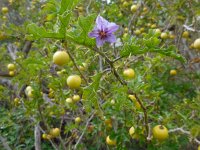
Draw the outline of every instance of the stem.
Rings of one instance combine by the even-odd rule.
[[[95,113],[93,112],[89,119],[87,121],[84,129],[76,144],[74,148],[75,149],[77,149],[77,147],[83,137],[83,135],[84,135],[86,130],[88,126],[90,121],[91,121],[94,116]]]
[[[39,127],[39,121],[35,126],[34,134],[35,136],[35,150],[41,150],[41,135]]]
[[[64,150],[66,150],[65,144],[61,136],[61,135],[60,133],[59,139]],[[61,130],[63,123],[64,119],[63,115],[60,123],[60,130]]]
[[[54,149],[57,150],[59,150],[56,145],[56,143],[55,145],[51,139],[49,139],[49,141]],[[43,133],[45,133],[45,131],[39,126],[40,131]],[[35,120],[34,118],[33,120]]]
[[[81,76],[84,80],[86,83],[87,85],[88,83],[86,77],[84,76],[78,67],[75,61],[75,60],[72,55],[69,51],[66,52],[70,55],[69,56],[73,63],[76,69],[77,69]]]
[[[93,50],[103,57],[104,59],[105,57],[106,62],[110,65],[111,69],[113,72],[113,73],[119,82],[123,85],[127,85],[127,83],[121,79],[121,78],[117,72],[113,64],[113,61],[112,61],[102,52],[98,50],[99,49],[95,47]]]
[[[186,134],[192,138],[192,136],[190,132],[185,130],[182,128],[177,128],[169,130],[169,133],[178,132],[182,132],[180,133]],[[194,140],[196,143],[200,145],[200,141],[196,138],[194,138]]]
[[[134,93],[136,99],[140,105],[143,111],[144,115],[144,119],[146,131],[147,136],[148,138],[149,133],[148,120],[147,110],[146,107],[144,107],[143,103],[141,101],[138,96]]]
[[[113,73],[119,82],[123,85],[127,85],[127,83],[123,80],[121,78],[115,68],[113,64],[114,62],[109,59],[104,53],[100,51],[96,48],[93,49],[93,50],[103,57],[104,57],[107,62],[107,64],[108,62],[110,66],[112,71],[113,71]],[[136,98],[136,99],[140,105],[143,111],[144,115],[144,119],[146,131],[146,136],[148,141],[149,132],[148,119],[147,110],[146,108],[141,101],[138,96],[134,93],[134,94]]]

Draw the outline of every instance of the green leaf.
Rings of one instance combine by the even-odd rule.
[[[200,125],[194,125],[191,129],[190,131],[192,136],[195,138],[200,135]]]
[[[131,55],[142,54],[143,52],[143,50],[140,50],[140,46],[134,44],[130,45],[132,44],[125,44],[121,52],[120,53],[121,56],[124,57]]]
[[[62,0],[61,2],[61,6],[59,12],[59,14],[62,14],[66,11],[68,11],[72,9],[78,4],[79,0]]]
[[[58,33],[49,32],[48,33],[44,27],[40,27],[33,23],[29,24],[26,28],[26,29],[29,34],[32,34],[30,35],[33,39],[48,38],[54,38],[59,39],[64,38],[64,36]]]
[[[99,106],[98,97],[97,91],[99,88],[100,82],[101,76],[102,78],[102,73],[99,73],[92,77],[92,81],[93,81],[90,85],[84,88],[83,93],[83,97],[85,100],[89,100],[85,102],[86,106],[86,110],[89,111],[90,111],[91,107],[92,109],[91,105],[95,107],[98,111],[99,110]]]
[[[96,17],[96,15],[92,14],[92,15],[85,17],[80,17],[78,22],[80,27],[81,27],[83,31],[87,33],[88,31],[89,33],[90,28],[93,26],[94,20]]]
[[[122,57],[126,57],[130,55],[133,55],[144,54],[148,52],[158,53],[164,55],[174,58],[182,62],[184,62],[186,61],[184,57],[179,54],[176,53],[176,47],[174,46],[170,46],[166,48],[160,48],[159,46],[161,41],[157,38],[157,35],[152,35],[151,37],[148,35],[147,35],[143,38],[145,39],[140,39],[132,38],[130,42],[125,43],[125,44],[120,53],[120,54]]]
[[[65,36],[66,32],[66,29],[69,23],[71,15],[71,13],[69,13],[61,15],[57,18],[59,18],[59,25],[60,23],[59,27],[60,25],[59,32],[60,34]]]
[[[59,3],[55,0],[49,0],[44,6],[43,4],[42,11],[44,13],[53,13],[57,12],[57,8],[59,5]]]
[[[83,45],[89,47],[91,47],[95,45],[95,39],[88,37],[88,34],[90,30],[93,25],[94,20],[96,16],[95,15],[91,15],[86,17],[81,17],[78,22],[79,24],[79,25],[76,30],[73,31],[66,34],[66,37],[67,39],[72,41],[78,44]]]

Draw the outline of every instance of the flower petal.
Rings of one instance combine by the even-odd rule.
[[[98,16],[96,19],[96,25],[99,30],[105,31],[106,28],[109,23],[108,21],[99,15]]]
[[[109,23],[107,27],[107,33],[109,34],[114,32],[118,30],[119,26],[114,23]]]
[[[100,47],[105,43],[105,39],[102,39],[99,37],[96,38],[96,43],[97,47]]]
[[[90,37],[94,37],[95,38],[99,37],[99,31],[95,28],[87,35]]]
[[[116,42],[116,38],[114,34],[110,34],[105,38],[105,42],[106,41],[110,43],[115,43]]]

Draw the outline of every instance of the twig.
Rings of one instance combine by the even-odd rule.
[[[66,150],[65,144],[61,136],[60,134],[59,139],[61,142],[63,149]],[[63,124],[64,118],[63,116],[62,116],[60,124],[60,129],[61,129]]]
[[[5,77],[12,77],[14,76],[10,76],[8,72],[1,72],[0,70],[0,76]]]
[[[127,85],[127,83],[123,80],[121,78],[117,72],[113,64],[113,60],[112,62],[103,52],[99,51],[97,47],[96,46],[93,50],[103,57],[110,66],[112,71],[113,71],[113,73],[118,80],[122,85]]]
[[[99,55],[99,69],[101,73],[103,70],[103,63],[102,56]]]
[[[39,123],[35,125],[34,135],[35,139],[35,150],[41,150],[41,135],[39,127]]]
[[[17,56],[16,55],[17,51],[17,47],[12,44],[8,44],[7,49],[12,59],[12,60],[16,60]]]
[[[123,58],[124,57],[119,56],[121,57],[118,57],[112,61],[113,63]]]
[[[184,134],[186,134],[192,138],[192,136],[190,132],[185,130],[182,128],[174,128],[176,129],[171,129],[170,128],[169,133],[178,132],[180,132]],[[194,138],[194,141],[198,144],[200,145],[200,140],[199,140],[196,138]]]
[[[25,53],[24,58],[27,58],[29,52],[32,46],[33,41],[26,41],[24,46],[22,50],[22,51]]]
[[[147,137],[149,136],[149,132],[148,121],[147,109],[145,108],[143,104],[139,98],[136,94],[135,92],[134,94],[137,101],[140,105],[142,109],[144,114],[144,118],[146,131]]]
[[[151,141],[152,138],[151,133],[151,127],[149,123],[148,125],[148,132],[147,141]]]
[[[51,144],[55,150],[59,150],[56,145],[55,145],[51,139],[49,139],[49,140]],[[39,126],[40,131],[43,133],[45,133],[45,131]],[[33,120],[35,120],[34,117]]]
[[[86,83],[87,85],[88,83],[86,77],[84,76],[78,67],[75,61],[75,60],[72,55],[69,51],[66,52],[70,55],[69,56],[73,63],[76,69],[77,69],[81,76],[84,80]]]
[[[89,2],[86,8],[86,13],[89,14],[89,8],[91,4],[92,0],[89,0]]]
[[[84,129],[76,144],[74,147],[75,150],[83,137],[83,135],[84,135],[86,130],[88,126],[90,121],[91,121],[94,116],[95,113],[93,112],[89,119],[87,121]]]
[[[128,29],[130,32],[132,25],[132,24],[134,20],[135,19],[136,19],[136,17],[140,15],[141,9],[143,7],[140,6],[137,10],[132,16],[128,24]],[[135,20],[135,23],[133,24],[136,24],[137,20]],[[141,2],[141,4],[142,4],[142,3]]]
[[[127,85],[127,83],[121,79],[113,64],[113,60],[112,62],[104,53],[100,51],[96,48],[94,48],[94,51],[98,53],[103,57],[105,58],[105,59],[109,64],[113,72],[113,73],[119,82],[123,85]],[[144,115],[144,119],[146,131],[147,136],[147,138],[149,134],[148,119],[147,110],[144,106],[140,99],[139,98],[136,94],[135,92],[134,94],[136,98],[136,99],[142,108]]]

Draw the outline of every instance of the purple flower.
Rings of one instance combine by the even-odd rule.
[[[101,47],[105,42],[113,43],[116,42],[116,38],[114,34],[112,33],[118,30],[119,26],[112,22],[109,22],[105,19],[99,15],[96,19],[96,25],[93,30],[89,33],[89,36],[92,37],[96,38],[96,41],[97,47]]]

